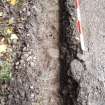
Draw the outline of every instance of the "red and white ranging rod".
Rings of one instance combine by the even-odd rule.
[[[87,51],[86,50],[84,42],[83,30],[82,29],[81,19],[80,6],[80,0],[76,0],[76,4],[77,14],[77,28],[80,33],[80,40],[81,48],[83,51]]]

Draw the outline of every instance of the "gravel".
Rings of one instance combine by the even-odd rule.
[[[104,0],[98,0],[94,1],[88,0],[81,0],[81,3],[80,8],[81,6],[82,24],[84,33],[85,41],[85,46],[87,47],[88,51],[83,53],[84,54],[77,54],[82,56],[78,56],[79,58],[83,60],[85,65],[85,70],[83,70],[84,67],[81,68],[81,65],[79,65],[78,67],[78,63],[73,61],[72,68],[73,68],[77,68],[76,69],[77,72],[75,73],[74,69],[73,70],[75,76],[76,73],[78,74],[74,77],[77,79],[77,76],[80,74],[82,74],[82,76],[79,76],[78,79],[81,77],[80,82],[80,89],[81,87],[79,94],[78,101],[81,101],[81,104],[84,105],[105,105],[105,88],[104,90],[105,82],[105,76],[104,63],[105,65],[104,54],[105,50],[104,43],[104,35],[105,37],[104,30],[104,24],[105,12],[103,8],[104,8],[104,4],[105,4]],[[77,66],[75,66],[76,64]]]
[[[20,16],[25,17],[26,21],[23,23],[17,24],[18,29],[19,27],[20,38],[19,42],[19,46],[16,51],[16,59],[13,61],[15,62],[13,71],[13,78],[8,85],[8,92],[10,93],[3,98],[6,105],[50,105],[59,105],[60,103],[58,96],[59,97],[60,97],[58,92],[59,90],[59,74],[58,76],[59,70],[59,62],[58,33],[59,33],[58,20],[59,15],[58,12],[59,9],[58,4],[58,0],[48,1],[50,0],[43,0],[45,1],[39,0],[30,0],[32,1],[27,0],[23,6],[19,11],[20,11]],[[3,105],[2,102],[1,105]]]
[[[14,61],[14,67],[12,71],[13,75],[12,76],[12,80],[6,84],[2,84],[0,88],[0,93],[4,93],[0,95],[0,105],[105,105],[105,84],[104,67],[105,69],[104,62],[104,29],[104,4],[103,0],[97,1],[81,0],[81,8],[83,29],[84,29],[85,44],[88,49],[88,52],[82,52],[80,47],[80,43],[78,39],[79,38],[79,34],[76,29],[76,10],[74,0],[43,0],[27,0],[23,6],[23,7],[19,9],[20,12],[15,13],[15,17],[25,17],[25,22],[17,24],[17,26],[19,33],[19,40],[18,45],[19,46],[15,47],[16,57]],[[16,10],[11,11],[14,13]]]

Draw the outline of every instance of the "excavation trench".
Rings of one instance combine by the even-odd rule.
[[[73,74],[71,69],[74,69],[72,68],[71,67],[71,62],[75,59],[79,60],[81,62],[83,61],[81,61],[78,59],[77,54],[80,48],[79,42],[75,39],[76,35],[76,29],[75,25],[76,21],[75,6],[74,0],[61,0],[59,1],[60,3],[60,16],[59,14],[60,19],[59,24],[60,22],[60,30],[59,28],[60,32],[60,93],[62,98],[61,99],[62,105],[77,105],[78,103],[77,101],[80,88],[79,81],[76,80]]]
[[[22,30],[20,30],[20,48],[18,48],[17,53],[17,57],[15,60],[13,72],[13,77],[9,84],[5,86],[5,85],[2,86],[7,88],[3,90],[3,94],[6,91],[7,94],[4,96],[0,96],[1,105],[4,105],[4,101],[7,105],[76,105],[78,104],[77,100],[80,88],[79,84],[79,80],[78,82],[73,75],[71,68],[71,63],[74,59],[78,60],[83,63],[83,61],[79,60],[77,56],[77,52],[80,51],[79,44],[79,43],[75,38],[76,34],[75,23],[76,19],[75,10],[74,0],[58,0],[60,1],[54,0],[51,1],[47,0],[31,0],[33,1],[27,0],[26,5],[25,3],[24,8],[19,15],[24,17],[27,16],[27,21],[23,24],[19,24],[22,28]]]

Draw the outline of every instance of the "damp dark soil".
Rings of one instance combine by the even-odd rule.
[[[80,88],[79,81],[76,80],[72,72],[71,63],[74,59],[76,59],[81,62],[84,62],[77,57],[77,53],[81,51],[80,48],[80,43],[76,40],[76,36],[78,33],[76,31],[76,24],[75,26],[76,20],[76,15],[75,4],[74,0],[61,0],[60,3],[60,22],[59,20],[60,26],[60,93],[62,98],[61,99],[62,105],[76,105],[78,104],[77,100]]]

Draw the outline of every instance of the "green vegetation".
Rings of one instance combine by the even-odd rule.
[[[11,67],[12,67],[10,63],[5,61],[6,62],[3,62],[0,66],[0,81],[9,81],[11,78]]]
[[[14,30],[15,28],[13,24],[16,23],[15,17],[12,16],[12,15],[8,17],[8,15],[6,11],[5,6],[3,7],[4,8],[0,7],[0,81],[9,81],[11,78],[12,71],[11,73],[13,60],[14,59],[12,55],[14,54],[13,50],[12,48],[13,44],[16,44],[18,39],[18,37]],[[17,6],[21,6],[22,5],[24,0],[0,0],[0,2],[4,5],[5,3],[5,5],[9,4],[9,5],[14,7],[12,8],[17,8]]]

